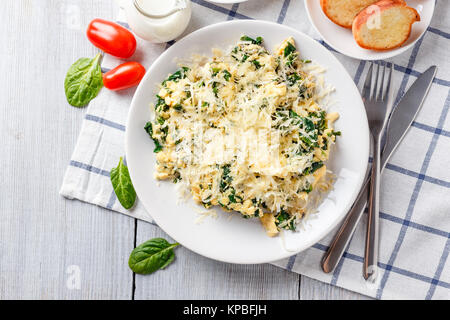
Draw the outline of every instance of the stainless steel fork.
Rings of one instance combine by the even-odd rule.
[[[369,210],[367,228],[363,269],[363,275],[365,279],[374,282],[378,274],[378,269],[377,265],[378,261],[379,229],[379,198],[380,176],[380,160],[381,138],[389,116],[393,101],[393,90],[391,90],[392,69],[392,65],[389,67],[387,83],[385,86],[386,65],[383,66],[380,74],[380,64],[377,65],[374,84],[372,85],[373,64],[371,64],[365,82],[362,95],[369,123],[369,128],[371,133],[373,144],[373,158],[369,197]]]

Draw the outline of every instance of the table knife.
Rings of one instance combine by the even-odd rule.
[[[425,71],[410,87],[406,93],[402,98],[392,113],[386,131],[387,140],[381,158],[381,169],[383,170],[391,155],[403,138],[414,120],[420,109],[431,86],[437,70],[437,66],[432,66]],[[362,189],[359,194],[352,207],[345,218],[343,223],[337,232],[322,260],[321,265],[324,272],[329,273],[334,270],[342,256],[354,232],[367,204],[369,179],[366,179]]]

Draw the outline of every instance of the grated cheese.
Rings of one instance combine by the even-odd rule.
[[[324,71],[322,67],[300,60],[292,38],[285,39],[272,55],[262,46],[261,39],[252,39],[244,36],[226,53],[214,49],[212,59],[198,56],[166,79],[161,85],[155,106],[155,116],[150,125],[150,134],[156,145],[157,159],[155,178],[161,180],[170,179],[179,184],[179,189],[184,191],[184,196],[191,194],[195,201],[207,208],[220,205],[225,211],[239,211],[244,218],[259,217],[269,236],[277,235],[280,229],[294,230],[297,224],[307,213],[314,197],[312,191],[327,191],[331,186],[324,161],[328,159],[330,146],[335,142],[337,133],[333,131],[332,124],[338,117],[338,113],[327,113],[321,103],[333,89],[324,85],[323,76],[316,76]]]

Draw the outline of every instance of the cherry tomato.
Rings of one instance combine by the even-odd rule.
[[[107,53],[120,58],[128,58],[132,56],[136,49],[136,40],[133,34],[125,28],[115,23],[98,18],[91,21],[87,29],[87,38],[97,47]]]
[[[145,74],[146,70],[142,65],[136,62],[126,62],[107,72],[103,74],[103,83],[105,87],[111,90],[120,90],[132,87],[137,86]]]

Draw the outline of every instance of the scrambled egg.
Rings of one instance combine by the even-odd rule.
[[[333,130],[332,123],[338,119],[338,113],[328,113],[320,107],[315,96],[316,83],[311,75],[304,71],[304,67],[309,61],[300,60],[293,38],[288,38],[277,47],[273,56],[264,48],[260,37],[253,39],[244,35],[226,55],[215,49],[212,59],[198,58],[191,65],[182,67],[162,82],[156,103],[151,107],[155,109],[155,118],[144,127],[155,143],[156,161],[155,179],[170,179],[187,187],[195,200],[206,207],[221,206],[224,210],[240,212],[244,218],[258,217],[270,237],[277,235],[280,229],[295,230],[296,225],[306,212],[310,193],[326,175],[327,171],[324,162],[328,159],[330,147],[340,133]]]

